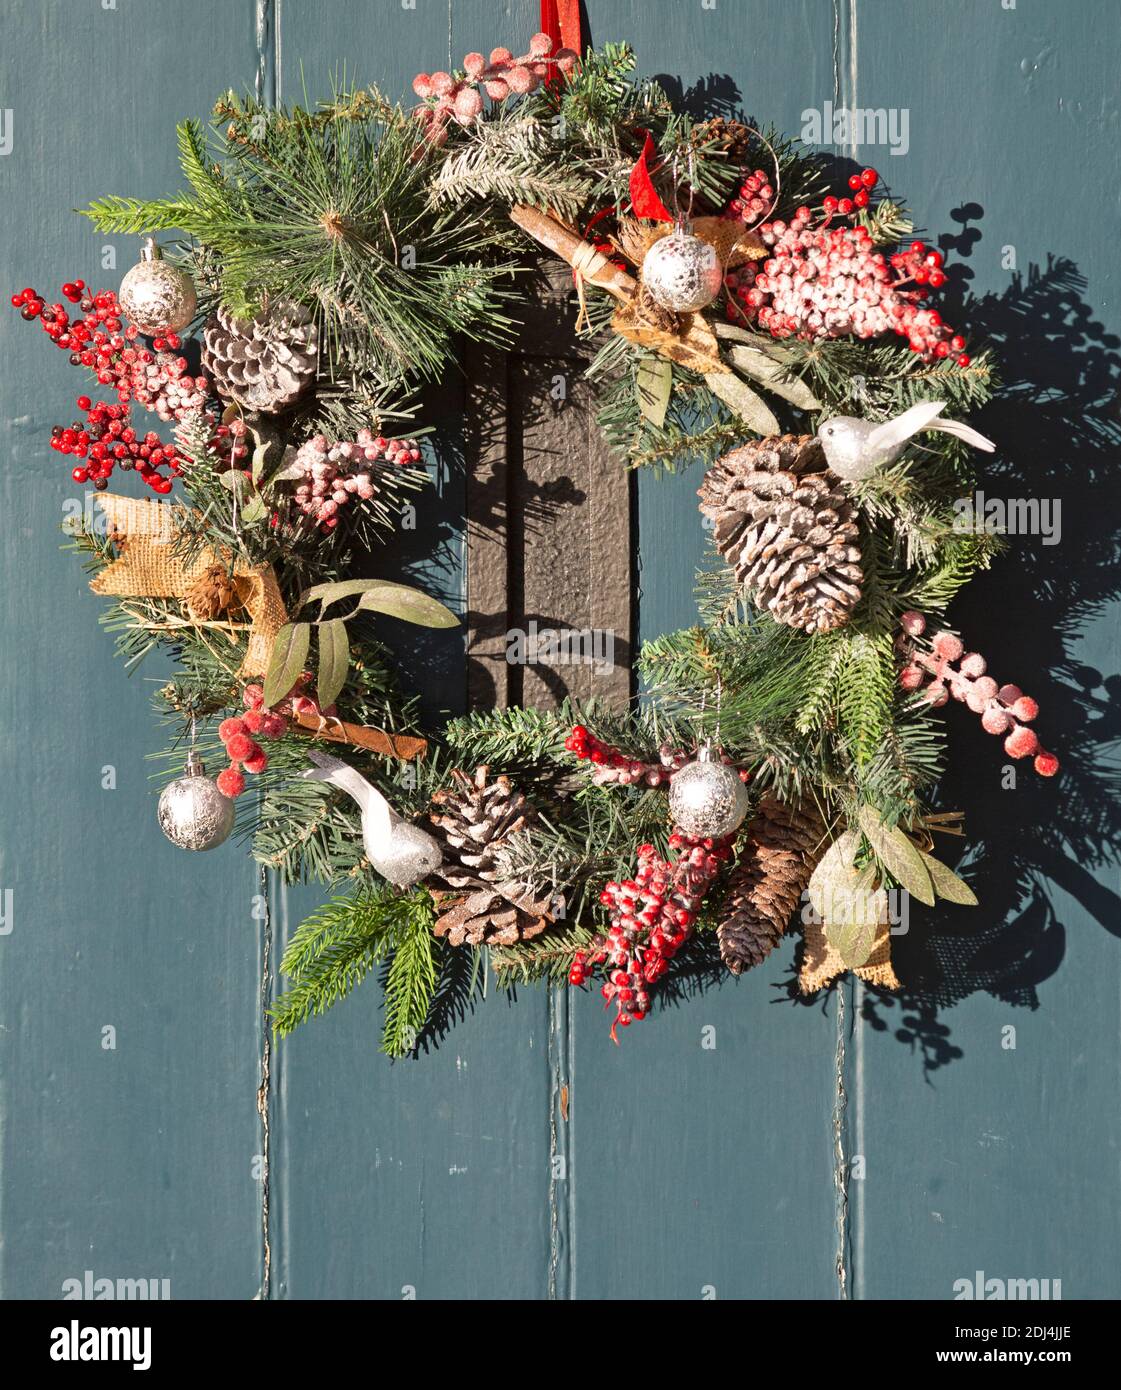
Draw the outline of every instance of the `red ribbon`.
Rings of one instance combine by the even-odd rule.
[[[569,49],[582,57],[583,53],[579,0],[541,0],[541,31],[548,35],[553,42],[554,53],[561,47]]]
[[[643,149],[630,174],[629,189],[633,212],[637,217],[673,223],[674,219],[660,198],[653,184],[648,167],[648,159],[657,149],[648,131],[645,136]]]

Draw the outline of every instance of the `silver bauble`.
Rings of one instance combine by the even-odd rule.
[[[118,299],[123,315],[145,334],[151,336],[178,331],[188,326],[195,316],[197,300],[194,284],[186,272],[164,261],[158,246],[152,238],[146,238],[140,262],[127,272],[121,283]]]
[[[715,759],[711,750],[706,747],[700,750],[695,761],[687,764],[671,776],[669,788],[669,805],[674,825],[693,837],[717,839],[730,834],[738,828],[745,818],[749,802],[748,791],[735,769]]]
[[[713,301],[719,292],[723,281],[723,269],[714,247],[708,242],[678,228],[654,244],[646,254],[641,267],[642,283],[659,305],[676,313],[686,313],[702,309]]]
[[[160,827],[167,838],[180,848],[195,851],[205,851],[221,845],[232,832],[235,816],[235,802],[220,792],[215,781],[206,776],[202,762],[192,752],[188,757],[185,775],[165,787],[159,798],[158,819]]]

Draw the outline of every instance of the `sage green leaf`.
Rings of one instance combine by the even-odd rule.
[[[264,705],[271,707],[288,693],[304,669],[310,643],[310,625],[306,623],[284,624],[277,634],[270,657],[264,685]]]
[[[259,483],[263,474],[267,454],[271,446],[271,441],[262,443],[259,442],[253,452],[251,467],[251,475],[254,483]]]
[[[376,581],[376,587],[366,589],[359,601],[359,607],[383,613],[414,624],[435,628],[451,628],[460,626],[460,619],[441,603],[411,586],[383,581]]]
[[[672,365],[668,360],[657,357],[648,357],[640,360],[636,373],[636,395],[641,414],[657,429],[664,425],[672,388]]]
[[[859,814],[859,821],[862,831],[881,861],[903,888],[919,901],[933,907],[935,899],[934,888],[922,854],[899,827],[887,828],[879,814],[870,806],[863,806]]]
[[[809,891],[810,902],[821,921],[826,938],[836,947],[849,969],[863,963],[871,952],[879,929],[888,919],[888,900],[873,866],[858,868],[855,859],[861,840],[855,832],[847,831],[831,846],[817,866],[810,880]]]
[[[284,452],[277,470],[268,479],[266,485],[270,487],[281,481],[294,481],[301,480],[307,475],[304,467],[295,462],[298,451],[294,446],[289,445]]]
[[[970,906],[978,906],[978,899],[969,885],[947,866],[927,852],[919,851],[931,878],[935,892],[939,898],[961,905]]]
[[[758,382],[777,395],[803,410],[818,410],[823,407],[809,388],[800,378],[787,374],[787,369],[764,351],[752,345],[736,344],[727,351],[727,358],[736,370]]]
[[[238,519],[245,525],[257,525],[269,515],[269,508],[260,496],[254,495],[241,506]]]
[[[713,394],[734,410],[751,429],[764,437],[781,432],[777,419],[758,394],[753,391],[741,378],[733,373],[714,373],[705,373],[705,380]]]
[[[219,480],[222,486],[240,496],[248,485],[249,480],[241,470],[235,469],[229,469],[219,475]]]
[[[837,950],[847,969],[854,969],[866,963],[873,950],[880,924],[870,913],[854,915],[850,920],[826,920],[823,929],[827,940]]]
[[[319,657],[317,685],[318,702],[321,708],[326,709],[336,700],[345,683],[349,665],[349,646],[345,622],[339,618],[319,624],[317,636]]]
[[[297,600],[296,609],[298,610],[316,598],[321,600],[321,614],[332,604],[341,599],[355,596],[387,582],[379,579],[360,579],[356,580],[326,582],[315,585],[304,591]]]

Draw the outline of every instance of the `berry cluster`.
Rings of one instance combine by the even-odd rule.
[[[354,500],[370,500],[377,492],[370,465],[380,463],[402,466],[417,462],[422,457],[416,440],[389,440],[366,429],[359,431],[356,440],[331,443],[322,435],[317,435],[301,445],[290,468],[285,471],[285,481],[294,482],[293,498],[300,512],[315,521],[325,533],[335,529],[339,523],[339,510]]]
[[[235,798],[243,792],[246,784],[243,772],[256,774],[264,771],[268,765],[268,756],[255,737],[271,739],[279,738],[287,729],[290,717],[309,714],[321,717],[334,711],[334,706],[324,713],[314,698],[306,693],[312,679],[311,673],[304,671],[284,699],[271,708],[265,706],[263,686],[255,683],[246,686],[242,696],[245,712],[242,716],[226,718],[219,726],[218,732],[231,763],[216,779],[219,790],[228,797]]]
[[[564,743],[564,748],[582,761],[590,761],[594,766],[594,780],[598,783],[616,783],[627,785],[642,781],[652,787],[667,784],[673,772],[688,762],[688,755],[682,750],[671,750],[667,745],[660,750],[660,763],[649,763],[632,758],[598,739],[581,724],[571,730]]]
[[[569,49],[560,49],[553,55],[553,41],[543,32],[531,37],[528,54],[516,58],[505,46],[493,49],[488,58],[475,51],[464,56],[462,75],[441,71],[417,74],[412,83],[414,93],[425,102],[415,113],[429,143],[442,146],[449,138],[448,123],[453,120],[463,126],[471,125],[483,112],[483,92],[498,103],[512,96],[533,93],[554,69],[566,74],[571,72],[578,56]]]
[[[724,215],[728,218],[740,220],[750,227],[754,227],[759,221],[771,211],[775,195],[769,176],[760,169],[745,176],[736,196],[731,200]]]
[[[948,631],[939,632],[931,638],[929,652],[913,642],[925,632],[926,621],[922,614],[909,610],[900,618],[904,636],[899,644],[909,657],[900,674],[901,685],[908,691],[922,691],[922,698],[936,708],[946,704],[951,696],[979,715],[985,732],[1004,737],[1004,751],[1013,759],[1033,756],[1035,772],[1044,777],[1054,776],[1060,768],[1057,757],[1043,749],[1034,730],[1025,726],[1038,716],[1038,702],[1022,693],[1018,686],[1008,684],[1001,686],[987,674],[987,663],[979,653],[966,653],[960,639]]]
[[[907,339],[909,347],[925,360],[940,360],[955,355],[958,367],[970,365],[963,338],[942,322],[941,314],[923,304],[928,289],[938,289],[945,281],[942,254],[919,240],[890,257],[876,250],[870,230],[860,224],[832,225],[835,218],[850,219],[869,204],[869,190],[879,178],[871,168],[849,180],[859,185],[852,198],[825,197],[819,218],[807,205],[797,209],[790,223],[778,219],[761,225],[759,234],[772,253],[767,260],[732,271],[727,278],[729,292],[728,317],[756,322],[778,339],[795,336],[812,341],[851,335],[869,339],[890,331]]]
[[[616,1015],[611,1028],[612,1041],[618,1042],[617,1029],[647,1016],[650,989],[668,969],[670,961],[690,936],[705,894],[732,853],[731,840],[695,839],[676,829],[668,840],[671,849],[679,852],[674,861],[664,859],[647,843],[637,849],[638,867],[634,879],[607,882],[599,900],[610,909],[611,922],[606,933],[596,938],[587,950],[576,953],[569,974],[570,984],[583,985],[596,966],[606,966],[606,978],[600,990],[608,1006],[615,1004]]]
[[[153,432],[138,434],[130,424],[130,404],[133,400],[165,421],[180,420],[204,410],[210,384],[205,377],[188,375],[186,359],[178,354],[183,342],[176,333],[154,337],[151,348],[134,344],[140,332],[133,324],[126,325],[114,291],[90,292],[81,279],[62,285],[62,296],[81,312],[72,316],[64,303],[49,304],[30,287],[10,297],[26,321],[36,320],[59,349],[68,352],[71,364],[91,368],[100,384],[116,389],[116,403],[95,402],[85,395],[77,397],[78,410],[85,412],[86,420],[52,428],[51,447],[81,461],[71,472],[76,483],[92,481],[96,489],[105,490],[114,467],[133,470],[158,493],[168,493],[183,461],[175,444],[162,442]]]

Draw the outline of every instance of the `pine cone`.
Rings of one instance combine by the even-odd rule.
[[[510,837],[528,824],[535,812],[505,775],[489,782],[489,767],[480,766],[472,778],[457,769],[451,773],[455,785],[435,793],[430,820],[444,853],[444,863],[435,875],[456,892],[434,891],[443,911],[434,926],[435,935],[446,936],[451,945],[510,945],[540,935],[553,922],[548,898],[536,900],[523,882],[510,881],[501,859]]]
[[[761,146],[757,133],[741,122],[718,116],[706,120],[695,128],[694,141],[697,147],[720,150],[733,168],[742,169],[754,158],[753,151]]]
[[[231,608],[242,607],[241,587],[237,578],[230,575],[224,565],[214,564],[207,567],[188,587],[185,596],[188,612],[193,619],[205,621],[214,619]]]
[[[721,922],[717,931],[722,959],[729,970],[736,975],[761,963],[778,943],[807,886],[814,867],[824,848],[825,825],[815,807],[807,802],[797,807],[787,806],[770,796],[763,798],[747,830],[747,843],[730,878]]]
[[[202,356],[203,367],[213,381],[220,397],[237,402],[248,410],[269,414],[279,413],[291,406],[315,380],[318,358],[318,329],[309,310],[302,306],[278,300],[273,305],[258,312],[252,319],[236,319],[220,307],[204,324]]]
[[[828,469],[820,442],[812,436],[781,435],[750,443],[724,456],[709,470],[699,491],[701,512],[715,521],[714,535],[717,547],[760,606],[779,622],[813,633],[830,630],[846,623],[861,593],[862,576],[855,510],[839,480]]]

